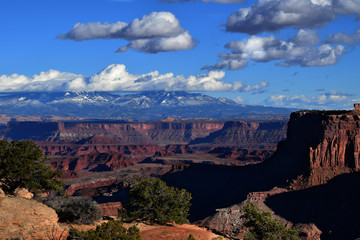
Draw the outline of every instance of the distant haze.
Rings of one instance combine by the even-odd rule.
[[[139,93],[119,95],[106,92],[33,92],[7,93],[0,97],[0,114],[12,115],[47,116],[52,115],[59,116],[118,119],[147,120],[154,120],[163,119],[168,117],[179,118],[211,118],[220,119],[243,118],[255,118],[286,117],[295,109],[242,105],[223,97],[217,98],[211,97],[204,94],[173,91],[148,91]]]

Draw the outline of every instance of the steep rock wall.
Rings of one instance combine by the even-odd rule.
[[[145,122],[124,122],[118,123],[108,122],[106,123],[86,122],[20,122],[12,121],[8,122],[6,129],[2,138],[6,139],[17,140],[30,139],[28,140],[54,142],[58,143],[65,142],[77,142],[118,144],[127,145],[158,145],[181,144],[228,146],[234,146],[246,148],[261,148],[274,149],[279,141],[285,138],[286,134],[286,121],[282,120],[272,121],[250,121],[248,122],[236,120],[228,121],[220,121],[205,119],[203,120],[163,121]]]
[[[175,122],[171,121],[167,122],[163,121],[141,123],[98,123],[90,122],[91,123],[82,122],[8,122],[5,138],[17,140],[24,139],[52,141],[58,142],[61,141],[70,142],[79,141],[85,138],[89,138],[96,135],[114,139],[118,141],[122,144],[146,144],[150,145],[185,144],[198,137],[204,137],[213,132],[222,128],[225,123],[214,121],[183,121]]]
[[[267,164],[271,168],[276,168],[283,173],[287,172],[289,178],[298,176],[293,185],[294,189],[304,188],[325,183],[332,178],[340,174],[360,170],[359,164],[360,148],[360,116],[358,111],[300,111],[291,114],[288,126],[287,140],[280,144],[274,156]]]
[[[280,141],[285,139],[286,135],[287,121],[268,121],[260,122],[256,121],[250,122],[240,121],[231,121],[225,122],[224,127],[217,131],[211,133],[207,136],[203,138],[198,138],[192,141],[190,144],[209,144],[217,146],[235,146],[244,148],[269,149],[275,149],[277,143]]]
[[[225,208],[216,210],[217,213],[207,218],[201,223],[205,226],[234,237],[242,233],[241,224],[239,220],[239,207],[251,200],[266,202],[267,198],[274,199],[281,198],[285,193],[269,191],[272,188],[281,187],[291,196],[296,196],[291,199],[285,199],[277,202],[275,213],[285,217],[295,223],[304,223],[315,222],[321,230],[309,224],[307,236],[319,236],[321,231],[326,231],[327,239],[339,239],[327,236],[335,229],[338,235],[344,235],[344,223],[354,221],[339,221],[334,216],[333,210],[338,208],[337,217],[344,219],[353,211],[359,211],[358,204],[355,200],[359,198],[358,192],[352,190],[353,186],[350,182],[356,183],[359,179],[350,174],[342,175],[332,181],[329,181],[340,174],[355,172],[359,173],[360,125],[360,111],[354,111],[301,111],[292,113],[288,125],[287,139],[279,144],[277,149],[272,158],[256,166],[248,166],[246,172],[235,174],[228,183],[224,183],[217,188],[223,188],[230,184],[234,184],[235,177],[241,178],[242,174],[253,181],[236,181],[239,187],[234,186],[235,192],[247,193],[247,199],[240,200],[238,204]],[[344,184],[337,184],[335,188],[331,182],[342,177],[349,180]],[[330,195],[334,205],[328,204]],[[300,195],[305,192],[311,192],[305,197]],[[321,209],[323,213],[311,215]],[[288,206],[290,200],[297,203]],[[200,202],[194,197],[193,204]],[[353,232],[360,232],[351,226]],[[312,216],[301,218],[303,214]],[[344,213],[343,209],[352,209]],[[259,180],[255,187],[254,180]],[[330,222],[333,226],[325,225]],[[318,189],[327,189],[325,192]],[[325,213],[330,213],[328,217]],[[275,206],[273,203],[270,207]]]

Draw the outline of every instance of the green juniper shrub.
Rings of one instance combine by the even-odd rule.
[[[187,239],[188,240],[196,240],[196,238],[191,234],[190,234]]]
[[[54,171],[47,163],[49,160],[33,141],[15,141],[9,142],[1,139],[0,144],[0,183],[1,187],[6,194],[13,194],[17,188],[25,188],[32,192],[37,193],[53,191],[58,192],[62,191],[65,186],[63,182],[59,180],[61,173],[60,171]]]
[[[124,205],[124,209],[119,211],[119,217],[127,221],[132,221],[137,220],[155,222],[162,224],[173,222],[180,224],[188,222],[187,218],[189,214],[191,194],[185,190],[167,186],[165,182],[156,178],[139,178],[130,186],[129,193],[129,201]]]
[[[91,198],[87,197],[71,197],[67,198],[59,197],[53,198],[47,198],[42,200],[43,203],[55,210],[59,218],[59,222],[67,222],[79,224],[92,224],[96,221],[101,219],[102,215],[99,206]]]
[[[118,220],[113,220],[103,223],[99,226],[97,226],[95,230],[83,231],[79,231],[74,229],[70,229],[68,239],[73,240],[71,239],[94,240],[141,240],[140,230],[135,226],[133,226],[127,229],[123,226],[122,222]]]
[[[298,235],[300,234],[295,230],[285,227],[281,222],[277,220],[272,218],[272,214],[269,212],[260,210],[255,204],[251,203],[242,208],[244,214],[240,217],[244,219],[243,226],[249,230],[246,234],[244,239],[259,240],[296,240],[300,239]]]

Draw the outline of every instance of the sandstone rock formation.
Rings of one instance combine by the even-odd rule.
[[[242,208],[246,205],[250,203],[254,203],[259,209],[272,213],[272,217],[276,219],[286,226],[291,227],[297,230],[302,240],[320,240],[322,232],[315,224],[311,223],[299,223],[295,224],[286,219],[285,218],[275,214],[273,210],[267,206],[265,201],[269,197],[288,192],[288,189],[278,188],[275,187],[269,191],[259,192],[253,192],[249,193],[246,200],[238,204],[233,205],[227,208],[217,209],[215,214],[206,218],[203,220],[198,222],[198,224],[214,230],[234,239],[243,239],[247,230],[242,227],[243,223],[243,219],[240,217],[243,215]]]
[[[58,143],[83,141],[83,143],[109,145],[113,144],[122,145],[154,145],[158,146],[171,145],[179,145],[188,144],[193,141],[194,144],[201,143],[207,143],[212,145],[246,147],[250,145],[258,148],[275,147],[278,141],[282,140],[285,136],[286,132],[286,120],[240,121],[227,121],[204,119],[195,119],[193,120],[173,120],[146,122],[37,122],[22,122],[12,121],[8,122],[3,138],[13,140],[28,140],[54,142]]]
[[[314,224],[296,224],[294,228],[299,232],[302,240],[320,240],[321,238],[322,231]]]
[[[325,183],[334,177],[341,174],[360,170],[360,114],[356,111],[301,111],[292,113],[288,125],[288,131],[286,141],[280,144],[274,156],[268,163],[279,170],[278,173],[286,175],[289,180],[295,179],[292,184],[292,188],[296,189],[300,189]]]
[[[286,189],[278,188],[271,189],[273,190],[262,192],[253,192],[249,193],[246,200],[238,204],[233,205],[227,208],[216,209],[216,213],[214,215],[210,216],[199,222],[200,225],[213,229],[223,234],[232,238],[241,239],[244,237],[245,229],[242,227],[243,223],[243,219],[240,217],[243,215],[242,208],[246,205],[250,203],[254,203],[259,209],[273,213],[271,209],[267,206],[266,206],[264,202],[267,197],[287,191]],[[278,216],[275,216],[276,219],[285,224],[291,226],[291,223],[284,219]]]
[[[58,238],[55,239],[60,239],[61,235],[65,239],[66,232],[60,228],[57,222],[58,220],[58,216],[54,210],[34,200],[31,200],[19,197],[0,197],[0,239],[20,238],[23,239],[47,239],[53,236]]]
[[[242,232],[239,220],[241,204],[247,201],[257,201],[261,199],[262,204],[269,206],[278,214],[298,224],[311,224],[299,228],[308,239],[316,238],[323,232],[322,237],[329,239],[337,239],[341,236],[347,236],[353,239],[360,236],[360,232],[352,222],[360,215],[360,209],[356,202],[360,198],[358,188],[354,186],[359,180],[360,160],[360,111],[301,111],[292,113],[288,125],[287,139],[279,144],[274,156],[262,163],[257,165],[230,169],[221,168],[204,170],[195,168],[167,177],[175,186],[186,188],[191,192],[195,192],[192,204],[203,211],[202,205],[207,204],[208,208],[218,206],[216,213],[201,223],[206,226],[232,236],[237,236]],[[215,196],[211,198],[212,189],[216,189],[216,195],[225,198],[222,202],[216,200]],[[357,175],[346,174],[348,181],[339,181],[343,173],[357,172]],[[271,193],[270,189],[279,186],[287,191]],[[194,216],[201,216],[201,212],[194,210],[190,213]],[[279,199],[275,203],[266,199]],[[225,201],[229,201],[228,207],[223,206]],[[311,226],[314,220],[317,227]],[[303,193],[300,189],[310,190]],[[337,176],[336,181],[330,181]],[[216,182],[212,179],[216,176]],[[236,200],[238,204],[233,205]],[[298,205],[303,207],[298,209]]]
[[[225,122],[223,127],[219,130],[211,133],[204,138],[198,138],[193,140],[190,144],[210,144],[214,146],[233,146],[251,149],[274,149],[274,148],[278,142],[285,139],[286,129],[286,121],[262,121],[264,122],[256,121],[248,122],[236,120],[237,121],[229,121]]]
[[[19,188],[17,189],[16,189],[14,193],[15,195],[15,196],[24,198],[28,199],[32,199],[34,195],[34,194],[30,192],[26,189],[24,188]]]
[[[114,139],[118,141],[122,144],[135,145],[147,145],[176,144],[185,144],[193,139],[206,136],[210,133],[219,130],[224,126],[224,122],[213,120],[202,121],[200,120],[192,121],[172,121],[166,122],[162,121],[146,122],[107,122],[109,123],[84,122],[9,122],[7,126],[6,134],[5,138],[17,140],[24,139],[54,141],[58,142],[63,141],[70,142],[79,141],[96,135]]]

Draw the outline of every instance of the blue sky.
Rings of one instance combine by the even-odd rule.
[[[360,0],[248,0],[245,4],[240,0],[199,0],[195,1],[161,0],[38,0],[34,1],[14,0],[0,2],[0,25],[1,29],[0,46],[1,59],[0,70],[0,92],[21,91],[137,91],[162,89],[204,92],[213,96],[224,96],[245,104],[320,109],[333,109],[352,108],[353,102],[360,102],[359,80],[360,72]]]

